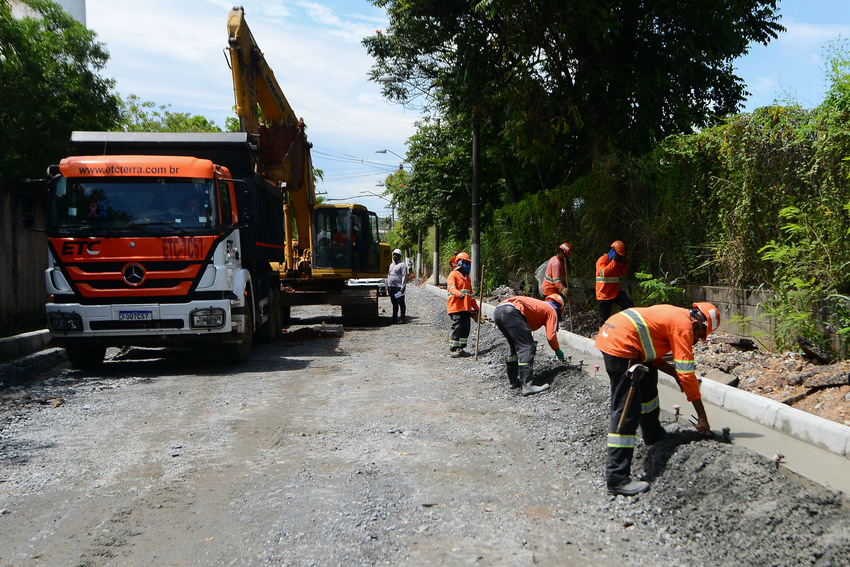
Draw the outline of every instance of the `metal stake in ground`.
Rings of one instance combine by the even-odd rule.
[[[617,428],[617,433],[622,435],[622,429],[631,405],[633,401],[634,395],[643,376],[648,370],[647,366],[640,364],[634,364],[628,369],[627,374],[632,379],[627,397]]]
[[[565,286],[565,294],[567,302],[569,318],[570,322],[570,332],[573,332],[573,321],[571,309],[571,304],[569,296],[569,279],[567,267],[567,261],[565,257],[562,262],[563,262]]]
[[[483,298],[484,272],[484,267],[482,264],[480,277],[481,277],[479,292],[479,302],[478,319],[478,323],[476,337],[476,344],[474,360],[477,361],[478,350],[480,341],[480,330],[482,314]]]

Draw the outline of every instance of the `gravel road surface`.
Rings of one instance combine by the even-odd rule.
[[[634,469],[652,483],[651,491],[636,498],[608,497],[603,476],[608,403],[608,380],[557,361],[546,344],[539,345],[535,369],[553,382],[549,391],[527,398],[510,389],[502,371],[507,344],[492,324],[482,325],[478,359],[449,359],[444,301],[411,285],[407,293],[409,324],[390,326],[386,313],[379,328],[343,328],[336,308],[292,310],[297,323],[276,344],[255,346],[253,361],[243,366],[225,366],[217,353],[147,349],[117,350],[98,372],[71,371],[66,362],[40,373],[18,361],[0,369],[0,566],[15,565],[648,565],[850,565],[850,510],[846,496],[793,479],[771,461],[734,444],[699,439],[693,431],[663,415],[671,435],[648,450],[639,440]]]

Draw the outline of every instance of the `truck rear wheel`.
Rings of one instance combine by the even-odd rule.
[[[254,323],[253,310],[250,302],[247,302],[244,318],[244,325],[241,334],[237,343],[228,345],[227,360],[234,364],[243,364],[250,360],[253,343],[253,329]]]
[[[67,347],[65,350],[72,368],[79,370],[91,369],[99,366],[103,363],[106,347],[77,347]]]
[[[272,289],[269,295],[269,299],[267,307],[268,315],[267,321],[262,325],[257,334],[258,342],[267,343],[271,343],[278,339],[282,332],[280,321],[280,312],[279,291]]]

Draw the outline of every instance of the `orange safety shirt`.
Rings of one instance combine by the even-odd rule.
[[[602,326],[595,341],[596,348],[610,355],[634,360],[645,363],[653,363],[672,351],[673,365],[688,401],[693,401],[701,398],[699,387],[695,372],[695,363],[693,353],[694,333],[688,310],[683,308],[665,304],[660,304],[642,308],[633,308],[622,311],[610,317]]]
[[[472,286],[471,279],[467,276],[463,275],[459,270],[454,270],[449,275],[447,279],[447,285],[448,297],[447,310],[448,314],[465,311],[474,311],[478,310],[478,305],[472,294]]]
[[[541,290],[544,296],[561,293],[564,288],[564,270],[563,261],[559,259],[555,254],[549,261],[546,268],[544,280],[541,286]]]
[[[559,344],[557,335],[558,327],[558,318],[555,309],[548,302],[524,296],[517,296],[506,299],[503,303],[510,303],[520,311],[525,318],[532,332],[544,326],[548,342],[553,351],[559,350]]]
[[[611,300],[615,298],[621,290],[620,285],[620,278],[626,275],[628,267],[626,261],[616,262],[609,259],[607,254],[603,254],[596,262],[596,296],[597,300]]]

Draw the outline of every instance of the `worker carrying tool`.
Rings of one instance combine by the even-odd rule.
[[[598,259],[595,266],[596,276],[596,297],[598,302],[599,316],[599,323],[601,327],[611,314],[613,303],[617,303],[621,310],[625,310],[634,306],[633,300],[621,289],[621,278],[626,275],[628,268],[625,256],[626,252],[625,246],[622,241],[616,240],[610,245],[610,249]]]
[[[648,482],[631,479],[631,467],[637,427],[641,427],[644,441],[648,446],[658,442],[666,433],[659,421],[660,409],[657,386],[659,369],[673,376],[697,412],[696,430],[702,435],[710,435],[710,427],[701,398],[695,370],[693,347],[698,339],[704,339],[720,325],[720,316],[716,307],[710,303],[700,302],[689,309],[663,304],[642,308],[627,309],[608,318],[597,335],[595,346],[602,352],[611,387],[609,432],[607,444],[606,475],[609,494],[632,496],[650,489]],[[648,367],[646,375],[634,382],[633,403],[626,403],[633,385],[633,373],[628,372],[637,362]],[[673,366],[661,358],[671,351],[673,358]]]
[[[450,273],[447,279],[447,288],[448,294],[447,311],[452,322],[450,338],[450,354],[452,358],[468,357],[470,354],[465,350],[470,332],[471,327],[470,322],[474,317],[476,321],[479,314],[479,307],[473,295],[472,283],[469,274],[471,267],[471,261],[469,255],[464,252],[459,252],[455,257],[457,268]]]
[[[557,331],[564,305],[564,299],[559,294],[552,294],[544,301],[524,296],[511,297],[497,305],[493,313],[493,319],[497,327],[508,341],[510,351],[506,364],[506,371],[512,388],[522,388],[522,395],[526,396],[544,391],[550,387],[549,383],[541,384],[534,384],[533,362],[536,350],[536,343],[532,336],[532,332],[545,326],[548,343],[559,359],[563,361],[565,357],[559,346]]]
[[[567,277],[565,265],[566,260],[571,256],[571,246],[567,242],[560,244],[556,254],[550,258],[547,265],[544,278],[541,284],[541,292],[545,298],[553,294],[566,295],[567,289]]]

